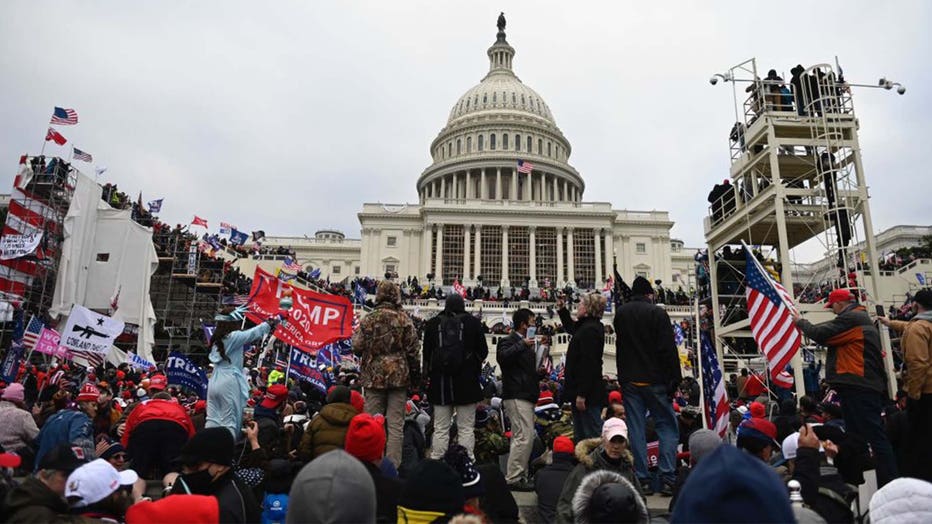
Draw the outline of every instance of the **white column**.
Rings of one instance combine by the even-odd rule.
[[[463,263],[463,268],[462,281],[464,286],[466,281],[471,281],[471,277],[472,273],[470,269],[470,232],[471,226],[467,224],[468,225],[464,225],[464,240]]]
[[[569,201],[569,196],[567,190],[567,184],[566,180],[563,180],[561,186],[562,184],[562,189],[563,201]]]
[[[440,177],[440,198],[446,198],[446,176],[445,175]]]
[[[422,232],[422,244],[423,244],[421,256],[422,264],[422,273],[426,283],[426,275],[431,272],[431,266],[430,268],[432,248],[431,242],[432,238],[432,224],[426,224]]]
[[[477,225],[474,237],[475,239],[474,262],[472,275],[474,279],[475,278],[481,275],[481,226]]]
[[[502,193],[502,184],[501,169],[500,166],[497,170],[496,178],[495,197],[498,200],[504,200]]]
[[[614,251],[613,232],[613,228],[606,229],[605,243],[604,264],[606,272],[610,275],[613,276],[612,270],[613,266]]]
[[[510,284],[508,272],[509,269],[508,264],[508,255],[509,251],[508,236],[508,226],[503,224],[502,229],[502,270],[501,287],[505,288],[510,287]]]
[[[563,247],[563,227],[557,227],[556,236],[557,267],[556,280],[556,285],[563,288],[565,280],[564,278]]]
[[[529,275],[530,277],[529,288],[538,288],[536,266],[536,226],[530,226],[529,229]]]
[[[512,169],[512,186],[510,191],[512,200],[518,200],[518,174],[516,169]]]
[[[567,280],[570,286],[576,287],[575,275],[574,248],[573,234],[574,229],[571,227],[567,227],[567,253],[568,271]]]
[[[484,200],[488,198],[488,193],[486,175],[486,169],[482,167],[480,178],[480,198]]]
[[[465,176],[466,189],[465,192],[465,198],[470,199],[474,197],[471,180],[471,173],[467,169]]]
[[[601,235],[601,229],[597,228],[594,228],[594,255],[595,277],[595,289],[600,289],[604,283],[603,280],[602,261],[601,242],[600,243]]]
[[[437,224],[437,237],[435,249],[436,253],[435,274],[441,286],[443,283],[442,263],[443,249],[443,224]]]

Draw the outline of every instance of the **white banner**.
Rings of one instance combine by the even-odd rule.
[[[96,313],[76,303],[72,309],[64,330],[61,334],[61,346],[73,352],[92,352],[107,356],[116,337],[124,331],[125,323],[107,316]]]
[[[14,235],[6,235],[0,238],[0,260],[8,260],[22,257],[33,253],[40,244],[42,236],[42,232]]]

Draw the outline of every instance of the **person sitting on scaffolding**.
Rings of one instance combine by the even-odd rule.
[[[236,308],[227,307],[215,316],[216,328],[209,343],[210,347],[209,359],[214,368],[208,384],[206,415],[206,427],[225,427],[233,434],[234,439],[239,437],[244,411],[249,394],[249,388],[243,371],[244,347],[248,344],[262,340],[264,336],[271,332],[279,321],[279,317],[272,317],[250,329],[242,330],[247,307],[241,306]]]

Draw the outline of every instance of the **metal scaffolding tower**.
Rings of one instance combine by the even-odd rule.
[[[854,113],[850,85],[844,81],[840,68],[825,63],[794,71],[792,79],[784,81],[772,73],[762,79],[753,58],[712,79],[713,86],[719,77],[735,86],[735,123],[730,134],[731,169],[729,183],[717,187],[704,224],[709,253],[711,288],[716,347],[720,360],[725,352],[747,358],[760,356],[751,333],[744,288],[745,255],[736,255],[742,240],[755,249],[791,295],[802,313],[814,321],[824,314],[823,304],[801,304],[799,298],[808,283],[793,282],[792,251],[799,246],[817,244],[823,254],[836,262],[828,274],[820,276],[832,289],[847,288],[872,312],[880,296],[877,278],[865,279],[878,261],[858,134],[859,123]],[[805,394],[800,353],[792,361],[798,396]],[[885,358],[888,373],[892,376],[892,354],[887,350]],[[742,94],[737,87],[747,85]]]

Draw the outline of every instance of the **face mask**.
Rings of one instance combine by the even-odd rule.
[[[213,481],[213,477],[208,470],[206,470],[179,476],[177,482],[180,482],[182,487],[187,494],[192,494],[209,495],[211,492],[211,484]]]

